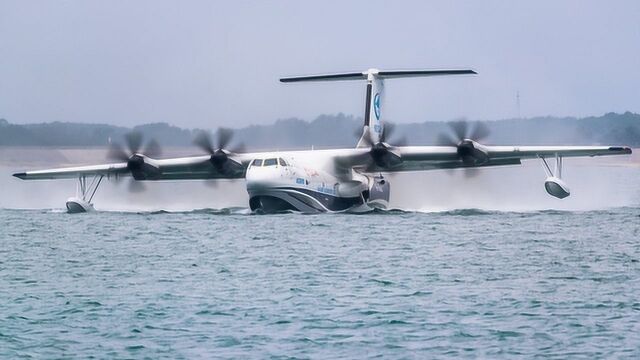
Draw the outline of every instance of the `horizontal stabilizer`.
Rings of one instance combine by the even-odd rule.
[[[367,78],[367,74],[354,72],[352,73],[345,73],[325,74],[302,76],[289,77],[285,78],[281,78],[280,81],[284,83],[292,82],[315,81],[325,81],[348,80],[359,80]]]
[[[331,81],[354,80],[366,80],[369,74],[373,75],[375,78],[384,79],[416,77],[444,76],[447,75],[470,75],[477,74],[475,71],[467,69],[452,69],[430,70],[386,70],[370,69],[363,72],[355,72],[311,75],[288,77],[279,79],[282,83],[313,81]]]
[[[392,78],[417,77],[439,76],[450,75],[474,75],[478,73],[473,70],[465,69],[450,69],[448,70],[402,70],[384,71],[382,70],[378,72],[378,77],[387,79]]]

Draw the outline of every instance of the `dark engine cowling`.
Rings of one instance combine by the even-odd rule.
[[[158,179],[162,174],[159,168],[154,161],[144,156],[137,154],[133,154],[127,162],[127,167],[130,171],[132,175],[135,180],[151,180]]]
[[[489,156],[486,147],[472,140],[466,139],[460,142],[457,146],[457,153],[464,163],[468,165],[481,165],[487,163],[489,160]]]

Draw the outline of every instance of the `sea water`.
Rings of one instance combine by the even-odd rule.
[[[640,207],[622,207],[595,211],[555,211],[497,212],[474,210],[428,213],[393,211],[366,214],[304,215],[300,214],[254,215],[243,209],[140,213],[104,212],[71,215],[57,210],[0,210],[0,358],[330,358],[509,358],[539,355],[558,358],[640,357]]]

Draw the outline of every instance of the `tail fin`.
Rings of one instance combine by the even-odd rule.
[[[363,134],[356,147],[368,147],[370,144],[379,142],[383,129],[383,122],[381,119],[381,110],[384,98],[384,79],[402,78],[411,77],[424,77],[450,75],[462,75],[477,74],[475,71],[462,69],[444,70],[392,70],[388,71],[375,69],[370,69],[363,72],[358,72],[326,74],[281,78],[280,81],[284,83],[312,81],[367,80]]]

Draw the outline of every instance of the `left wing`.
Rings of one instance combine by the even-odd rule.
[[[127,163],[114,163],[112,164],[108,164],[73,167],[61,168],[14,173],[13,176],[17,177],[24,180],[42,180],[65,179],[77,178],[83,176],[101,175],[109,177],[124,176],[128,176],[129,174],[127,167]]]
[[[620,155],[631,154],[632,150],[628,147],[614,146],[486,146],[469,140],[468,153],[462,153],[459,147],[451,146],[418,146],[388,147],[391,154],[398,157],[397,161],[387,164],[374,162],[366,168],[366,172],[394,172],[417,171],[474,167],[486,167],[522,164],[520,160],[553,157],[586,157]]]
[[[119,177],[132,176],[137,180],[186,180],[209,179],[230,179],[243,178],[247,163],[257,154],[230,154],[228,159],[232,160],[231,164],[222,168],[217,168],[211,164],[211,156],[198,156],[167,159],[154,159],[138,154],[134,155],[128,162],[50,169],[23,172],[12,174],[16,177],[26,180],[68,179],[86,176],[92,176]]]

